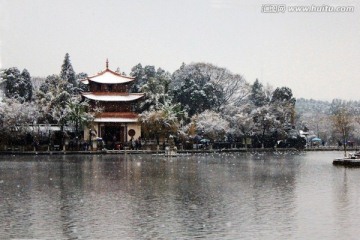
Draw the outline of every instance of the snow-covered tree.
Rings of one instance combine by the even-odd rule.
[[[148,65],[143,68],[141,64],[139,63],[131,69],[131,71],[130,76],[135,77],[135,82],[131,87],[130,91],[133,92],[140,92],[142,87],[142,86],[146,84],[150,78],[153,78],[157,76],[157,73],[154,66]]]
[[[67,82],[56,75],[51,75],[46,78],[45,83],[40,86],[40,91],[37,92],[36,102],[39,108],[39,112],[43,114],[42,122],[55,123],[59,124],[63,126],[66,122],[66,117],[68,110],[66,103],[70,100],[72,96],[67,92],[65,86],[69,85]]]
[[[271,101],[273,103],[283,103],[295,105],[296,100],[293,96],[292,91],[290,88],[286,87],[282,87],[280,88],[276,88],[272,94]]]
[[[145,75],[148,79],[152,77],[155,77],[157,73],[155,69],[155,66],[149,65],[148,65],[144,67],[144,73]]]
[[[71,99],[71,100],[67,102],[66,107],[68,109],[66,117],[68,123],[72,124],[75,128],[75,132],[77,136],[78,134],[80,129],[85,126],[88,126],[90,122],[94,120],[94,115],[97,113],[90,113],[89,110],[89,106],[88,102],[84,101],[83,100],[82,102],[80,97],[75,97]]]
[[[149,110],[158,109],[159,106],[168,104],[171,99],[168,92],[169,90],[169,85],[171,78],[170,73],[160,68],[159,67],[156,71],[154,66],[149,65],[144,67],[144,69],[140,63],[132,68],[130,75],[136,79],[130,90],[132,92],[141,92],[145,93],[145,97],[144,101],[138,103],[136,107],[137,111],[140,112]]]
[[[191,78],[185,78],[182,86],[178,89],[174,90],[173,94],[174,98],[174,102],[181,103],[184,109],[188,112],[190,116],[197,114],[209,109],[218,109],[220,105],[221,101],[221,93],[215,85],[214,83],[208,81],[203,85],[197,83],[198,81]]]
[[[89,85],[84,84],[82,80],[86,79],[88,76],[88,74],[86,73],[80,72],[82,73],[76,74],[76,78],[78,89],[79,87],[80,92],[85,92],[89,91]]]
[[[7,80],[3,79],[3,71],[5,70],[1,69],[0,70],[0,103],[5,96],[5,91],[6,81]]]
[[[169,105],[171,101],[171,99],[168,93],[168,88],[170,81],[170,74],[159,68],[156,73],[155,77],[150,77],[146,82],[141,88],[141,92],[146,94],[145,95],[145,100],[141,102],[140,103],[140,111],[148,110],[157,109],[163,105]]]
[[[241,75],[232,74],[229,70],[215,66],[211,64],[201,63],[193,63],[188,65],[183,64],[180,68],[173,73],[172,80],[170,87],[173,93],[175,102],[180,102],[184,107],[188,109],[190,115],[200,113],[207,109],[219,111],[223,107],[227,105],[242,101],[249,94],[249,84],[243,79]]]
[[[226,134],[229,130],[229,122],[220,115],[222,114],[209,110],[205,110],[205,111],[199,114],[195,115],[191,118],[191,122],[189,124],[189,129],[190,129],[192,125],[195,129],[196,133],[204,134],[203,135],[204,137],[215,141],[223,141],[226,135]]]
[[[135,77],[135,82],[131,87],[130,91],[135,93],[140,92],[140,90],[142,86],[145,83],[144,70],[141,64],[139,63],[131,69],[131,71],[130,76]]]
[[[20,89],[20,96],[24,98],[25,101],[30,101],[32,98],[33,92],[33,88],[30,74],[27,69],[24,69],[21,74],[22,81],[22,85]]]
[[[50,103],[49,108],[49,115],[54,122],[62,127],[67,123],[67,117],[70,111],[69,106],[67,103],[71,100],[71,96],[68,92],[64,91],[62,91],[62,92],[54,97]]]
[[[155,137],[159,144],[159,139],[162,137],[167,137],[171,134],[172,135],[176,135],[181,125],[182,119],[186,117],[186,113],[181,110],[179,104],[172,105],[164,104],[160,108],[156,110],[146,111],[139,115],[139,120],[142,125],[142,129],[144,136],[149,137]]]
[[[243,103],[246,98],[250,93],[251,88],[249,83],[239,74],[234,74],[227,69],[219,67],[209,64],[208,71],[210,75],[211,82],[220,87],[221,95],[222,96],[220,104],[220,109],[228,105],[233,104],[239,105]]]
[[[170,100],[169,96],[165,90],[165,88],[164,84],[161,84],[160,80],[157,78],[150,78],[147,82],[147,83],[142,86],[141,91],[146,94],[145,95],[145,100],[140,103],[140,109],[143,110],[147,110],[158,109],[160,105],[162,105],[166,103],[166,102],[170,102]]]
[[[335,142],[332,136],[332,123],[330,115],[330,102],[311,99],[306,99],[300,98],[296,100],[295,110],[296,114],[295,117],[295,121],[297,129],[305,130],[306,132],[310,132],[311,134],[320,138],[326,142],[331,142],[335,143]]]
[[[293,97],[291,89],[286,87],[276,88],[275,91],[271,91],[270,85],[265,88],[263,86],[257,79],[253,84],[251,93],[249,97],[250,102],[253,106],[253,109],[250,115],[253,117],[254,125],[255,142],[259,145],[270,147],[274,146],[277,140],[285,140],[288,136],[288,132],[293,129],[295,112],[295,103],[297,101]]]
[[[21,102],[28,101],[30,101],[32,97],[32,87],[31,78],[29,72],[25,69],[20,73],[19,69],[15,67],[10,68],[6,69],[2,72],[2,76],[3,82],[4,80],[6,84],[5,89],[5,96],[9,98],[14,98]]]
[[[276,141],[278,140],[276,135],[278,134],[278,129],[282,130],[282,126],[281,121],[280,121],[270,105],[264,105],[264,106],[254,109],[252,113],[254,124],[254,128],[255,138],[259,144],[261,144],[262,147],[267,146],[265,147],[270,147],[274,146]]]
[[[35,93],[39,90],[41,85],[44,83],[46,78],[44,77],[31,77],[31,81],[33,89],[33,93],[35,96]]]
[[[354,117],[353,129],[350,133],[348,137],[350,141],[359,142],[360,136],[360,121],[357,121],[358,117],[360,114],[360,101],[346,101],[338,99],[334,99],[330,102],[311,99],[306,99],[300,98],[296,100],[295,111],[296,109],[296,125],[298,129],[304,129],[312,134],[313,137],[317,136],[329,144],[337,144],[341,138],[339,132],[335,130],[333,123],[333,118],[336,114],[338,110],[345,106],[348,110],[350,115]]]
[[[354,129],[354,118],[352,114],[349,106],[350,105],[343,101],[333,101],[334,105],[332,107],[332,118],[334,129],[339,135],[343,143],[345,156],[347,155],[346,150],[347,152],[347,142],[351,133]]]
[[[295,110],[295,106],[296,100],[293,96],[292,91],[290,88],[286,87],[282,87],[280,88],[276,88],[274,92],[272,94],[270,103],[273,107],[273,109],[277,115],[277,119],[280,120],[283,125],[284,129],[288,128],[288,129],[292,128],[293,125],[294,127]]]
[[[71,63],[69,54],[67,53],[66,52],[63,63],[61,67],[60,78],[64,80],[70,84],[74,87],[76,87],[76,75]]]
[[[254,83],[251,87],[251,91],[249,99],[256,107],[261,107],[267,104],[269,101],[270,100],[266,94],[266,93],[263,86],[259,81],[257,78]]]
[[[35,123],[38,121],[39,115],[38,110],[36,106],[33,102],[27,102],[21,103],[16,99],[12,98],[8,98],[1,102],[0,103],[0,136],[1,134],[0,142],[4,144],[16,144],[24,140],[24,136],[30,131],[30,125]]]
[[[241,138],[246,139],[250,137],[253,133],[254,129],[254,125],[253,116],[251,115],[251,111],[252,105],[250,104],[246,104],[239,106],[231,105],[227,106],[222,112],[223,116],[229,123],[230,128],[228,132],[233,138]]]
[[[21,80],[21,74],[18,68],[14,67],[13,68],[9,68],[4,70],[2,73],[2,77],[6,83],[5,92],[5,96],[9,98],[17,98],[19,94],[19,88]]]
[[[40,85],[39,90],[41,92],[45,94],[49,92],[54,92],[56,88],[58,90],[60,85],[61,87],[65,84],[64,80],[62,80],[59,76],[55,75],[51,75],[47,76],[44,82]]]

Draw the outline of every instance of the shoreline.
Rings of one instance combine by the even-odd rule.
[[[97,151],[0,151],[0,155],[91,155],[114,154],[165,154],[165,150],[99,150]],[[343,151],[343,148],[333,147],[327,148],[307,148],[303,149],[287,148],[242,148],[222,149],[202,150],[204,149],[196,150],[178,150],[177,153],[180,154],[186,154],[209,153],[219,153],[242,152],[285,152],[289,151],[294,152],[294,151],[298,152],[329,151]],[[355,152],[359,151],[359,147],[347,149],[347,151],[351,152],[355,151]]]

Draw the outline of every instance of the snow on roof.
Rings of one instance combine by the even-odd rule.
[[[103,101],[120,102],[124,102],[133,101],[139,99],[145,95],[142,93],[134,93],[130,94],[116,93],[113,92],[109,93],[104,92],[100,93],[93,93],[89,92],[91,93],[83,93],[82,95],[87,98],[92,100],[99,101]]]
[[[120,117],[125,118],[123,117],[128,118],[137,118],[138,116],[138,114],[134,112],[101,112],[97,114],[96,117]]]
[[[122,117],[114,118],[107,118],[103,117],[105,118],[96,118],[95,117],[94,122],[116,122],[127,123],[131,122],[134,123],[134,122],[138,122],[138,119],[136,118],[120,118]]]
[[[133,112],[102,112],[98,114],[97,115],[94,120],[96,122],[116,122],[129,123],[133,123],[138,122],[138,114],[137,114]]]
[[[83,84],[88,85],[89,83],[88,79],[82,79],[80,80]]]
[[[108,69],[106,69],[98,74],[87,78],[82,80],[83,84],[88,84],[90,80],[91,81],[98,83],[105,84],[119,84],[126,83],[134,81],[135,78],[131,77],[124,76],[120,74],[115,72]]]
[[[136,113],[130,112],[102,112],[97,115],[94,121],[97,122],[137,122],[138,120],[138,116]]]

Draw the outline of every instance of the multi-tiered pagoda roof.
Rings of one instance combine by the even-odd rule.
[[[113,71],[108,68],[108,61],[107,61],[105,70],[95,75],[82,80],[83,83],[89,86],[90,91],[82,93],[82,96],[92,101],[95,101],[99,103],[104,107],[104,111],[96,116],[94,122],[137,122],[137,114],[132,111],[130,105],[137,100],[143,97],[145,95],[142,93],[129,93],[129,89],[135,78],[126,76]],[[119,110],[113,110],[116,105],[120,107],[115,108]]]

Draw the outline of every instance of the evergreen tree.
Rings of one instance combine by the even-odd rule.
[[[66,89],[68,83],[57,75],[51,75],[46,78],[44,83],[40,86],[40,90],[37,92],[36,101],[39,107],[39,111],[42,113],[42,117],[41,121],[46,122],[62,124],[67,119],[65,118],[67,109],[66,107],[66,103],[72,97]]]
[[[2,74],[2,78],[3,78],[6,84],[5,85],[5,96],[9,98],[14,98],[21,102],[28,101],[30,101],[32,96],[32,87],[31,78],[29,72],[25,69],[20,73],[19,69],[15,67],[11,68],[9,68],[4,70]]]
[[[131,87],[130,91],[133,92],[141,92],[142,87],[146,84],[148,83],[149,79],[161,77],[164,71],[160,68],[159,67],[158,71],[155,70],[155,66],[149,65],[148,65],[144,67],[139,63],[131,69],[131,71],[130,76],[135,77],[135,82]]]
[[[130,92],[134,92],[135,93],[140,92],[141,87],[145,84],[145,75],[144,70],[141,64],[139,63],[131,69],[131,71],[130,76],[135,77],[135,82],[131,87]]]
[[[39,89],[42,93],[46,94],[50,92],[54,92],[58,87],[60,85],[64,85],[64,81],[61,79],[60,79],[58,75],[49,75],[48,77],[47,75],[45,82],[41,84]]]
[[[295,105],[296,100],[293,97],[292,91],[290,88],[286,87],[282,87],[280,88],[276,88],[272,95],[271,101],[272,103],[279,102],[285,102],[290,103],[294,105]]]
[[[149,65],[143,67],[140,63],[132,68],[130,75],[136,79],[130,90],[132,92],[140,92],[145,93],[145,100],[141,102],[136,104],[136,111],[140,112],[149,110],[158,109],[162,105],[166,104],[171,101],[168,93],[169,89],[169,85],[171,80],[171,74],[163,69],[159,68],[155,71],[155,66]]]
[[[199,63],[194,63],[196,64],[183,65],[173,73],[170,85],[174,97],[172,102],[180,103],[189,114],[190,117],[195,114],[199,114],[206,110],[218,110],[222,103],[224,103],[224,93],[222,83],[224,83],[218,79],[222,78],[217,76],[220,74],[217,74],[219,69],[215,66],[209,64]]]
[[[173,93],[174,97],[174,102],[181,103],[185,110],[188,110],[189,116],[193,116],[194,114],[198,114],[208,109],[217,109],[220,104],[220,101],[222,94],[214,83],[207,81],[207,83],[203,85],[199,84],[196,84],[197,81],[191,78],[187,78],[182,86]]]
[[[250,100],[256,107],[261,107],[267,104],[269,100],[267,97],[263,88],[263,85],[256,79],[251,89]]]
[[[19,80],[21,76],[19,69],[15,67],[13,67],[4,70],[2,78],[4,79],[6,83],[5,90],[5,96],[8,98],[17,98],[18,96],[18,90]]]
[[[156,73],[155,66],[148,65],[144,67],[144,73],[147,79],[152,78],[150,77],[155,77],[156,75]]]
[[[73,69],[72,65],[70,61],[70,57],[68,53],[66,53],[63,64],[61,68],[60,77],[64,80],[71,84],[72,84],[73,87],[76,87],[76,75],[74,70]]]
[[[164,88],[164,92],[167,93],[169,92],[169,87],[171,80],[171,75],[170,73],[166,71],[161,68],[158,68],[156,72],[156,77],[158,80],[160,85],[161,84]]]
[[[21,74],[22,80],[22,85],[20,91],[21,96],[26,100],[24,101],[30,101],[32,97],[33,93],[33,90],[31,78],[30,74],[27,69],[24,69]]]
[[[186,102],[181,102],[184,106],[188,105],[189,109],[189,115],[192,116],[192,114],[208,109],[210,110],[219,111],[229,104],[242,104],[249,92],[249,86],[245,80],[243,79],[241,75],[231,73],[229,70],[207,63],[192,63],[188,65],[182,64],[180,68],[173,73],[171,82],[169,87],[174,95],[174,102],[179,102],[180,98]],[[188,94],[186,93],[192,94],[192,99],[189,97],[182,97],[181,93]],[[190,110],[193,106],[196,109]]]
[[[77,73],[76,77],[78,85],[78,89],[80,89],[80,92],[85,92],[89,91],[89,86],[83,83],[82,80],[86,79],[89,76],[85,73],[82,72],[78,74]]]
[[[294,125],[295,111],[295,106],[296,100],[293,96],[292,91],[290,88],[286,87],[282,87],[280,88],[276,88],[274,92],[272,93],[271,100],[270,104],[272,105],[275,112],[277,112],[278,119],[282,120],[283,123],[285,128],[289,128],[290,126]]]

